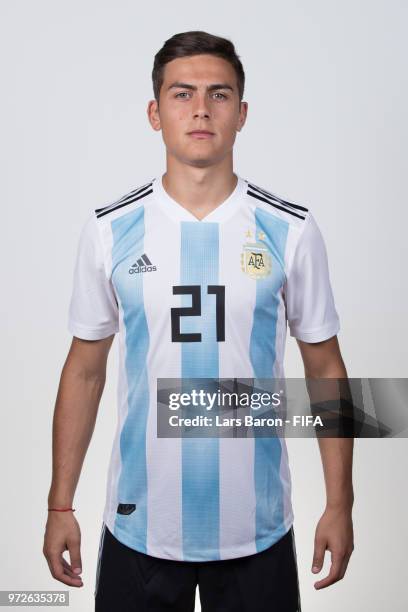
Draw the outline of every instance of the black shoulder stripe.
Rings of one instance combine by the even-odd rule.
[[[308,209],[300,205],[295,204],[284,200],[273,194],[253,184],[248,183],[249,187],[254,190],[285,206],[287,206],[295,209],[300,210],[307,212],[309,210]]]
[[[134,195],[137,195],[147,188],[152,185],[152,182],[150,182],[138,188],[137,188],[126,194],[124,196],[108,205],[101,208],[95,209],[95,212],[98,213],[102,211],[106,210],[120,203],[121,203]]]
[[[290,209],[280,205],[248,189],[247,194],[274,207],[294,216],[304,220],[305,216],[299,214]]]
[[[112,207],[126,200],[134,195],[137,195],[152,185],[152,181],[140,187],[138,187],[126,194],[124,196],[108,205],[101,208],[95,209],[96,214],[97,213]]]
[[[152,193],[154,189],[151,189],[152,181],[144,186],[135,190],[124,196],[109,206],[94,210],[97,214],[96,215],[98,218],[134,202]]]

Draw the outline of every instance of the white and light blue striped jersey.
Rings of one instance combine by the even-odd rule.
[[[103,521],[122,544],[153,556],[176,560],[199,561],[226,559],[254,554],[276,543],[290,528],[294,520],[291,499],[291,480],[285,439],[279,437],[225,438],[166,438],[157,436],[157,378],[284,378],[283,363],[287,324],[291,335],[306,342],[318,342],[338,334],[339,323],[330,282],[326,248],[315,219],[308,208],[289,202],[237,175],[237,184],[231,195],[201,220],[167,194],[159,175],[109,205],[91,212],[84,225],[79,240],[68,320],[69,333],[81,339],[96,340],[118,333],[119,369],[117,398],[118,420],[111,454]],[[198,291],[200,307],[189,314]],[[179,307],[187,308],[180,317]]]

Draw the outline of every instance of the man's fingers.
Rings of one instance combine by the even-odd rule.
[[[312,566],[312,573],[318,573],[321,569],[323,565],[325,552],[326,548],[326,544],[325,540],[316,538],[315,540],[314,551]]]
[[[66,573],[64,565],[62,561],[62,553],[48,553],[46,556],[47,561],[52,576],[57,580],[69,586],[82,586],[82,580],[79,576],[75,577],[71,577]]]
[[[344,563],[345,557],[345,553],[332,553],[331,557],[332,561],[329,573],[326,577],[319,581],[314,584],[315,589],[320,589],[328,586],[336,582],[341,579],[342,575],[342,571]]]
[[[65,573],[71,577],[74,578],[81,578],[81,576],[79,576],[75,573],[73,571],[71,566],[66,560],[64,557],[62,557],[62,561],[64,568]]]
[[[346,572],[348,565],[352,552],[352,550],[349,550],[344,557],[341,569],[340,575],[340,579],[342,579],[344,576]]]
[[[80,538],[72,538],[67,541],[67,547],[68,547],[71,564],[71,568],[74,574],[80,574],[82,571],[82,565],[80,551]]]

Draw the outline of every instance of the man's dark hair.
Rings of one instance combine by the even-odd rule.
[[[164,78],[164,68],[167,63],[177,58],[186,57],[204,54],[210,54],[222,58],[230,63],[233,67],[236,73],[239,97],[239,100],[242,101],[244,91],[245,77],[244,69],[233,44],[230,40],[202,31],[190,31],[179,33],[166,40],[163,46],[155,55],[152,76],[154,96],[158,103],[160,91]]]

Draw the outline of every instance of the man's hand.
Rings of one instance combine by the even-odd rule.
[[[69,586],[79,587],[83,586],[82,578],[78,576],[82,571],[80,548],[81,537],[79,525],[72,512],[49,512],[45,533],[43,551],[50,569],[52,576],[57,580]],[[62,554],[65,550],[69,550],[70,564],[65,560]]]
[[[325,549],[331,550],[331,565],[329,573],[326,577],[314,584],[315,589],[319,589],[324,588],[340,580],[344,577],[350,557],[354,549],[352,516],[350,509],[346,509],[326,508],[316,527],[314,547],[314,552],[312,568],[312,573],[317,573],[321,571],[324,561]]]

